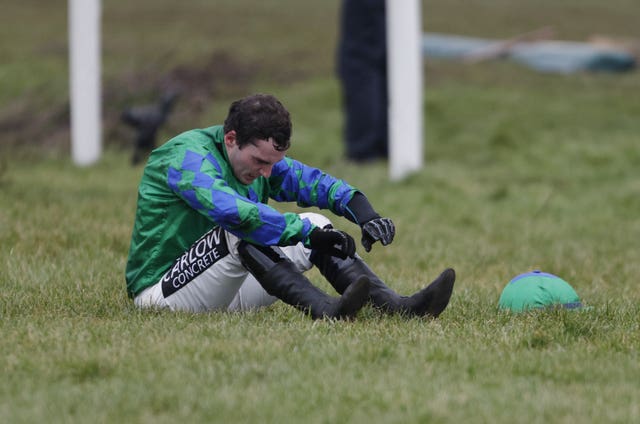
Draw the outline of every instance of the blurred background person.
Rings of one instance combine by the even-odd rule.
[[[388,123],[387,60],[385,0],[344,0],[342,3],[339,39],[337,53],[338,76],[341,82],[343,107],[345,119],[344,130],[344,138],[347,160],[364,163],[388,157]]]

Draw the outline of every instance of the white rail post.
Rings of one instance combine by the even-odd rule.
[[[100,21],[101,9],[100,0],[69,0],[68,7],[70,59],[71,136],[71,146],[73,162],[81,166],[92,164],[100,158],[102,145],[101,98]]]
[[[420,0],[386,0],[387,18],[388,69],[389,109],[389,149],[390,179],[399,180],[408,174],[421,168],[423,160],[423,121],[422,100],[423,94],[421,37],[422,39]]]

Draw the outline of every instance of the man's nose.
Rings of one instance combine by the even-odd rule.
[[[260,173],[263,177],[268,178],[271,174],[272,170],[272,166],[264,166],[260,168]]]

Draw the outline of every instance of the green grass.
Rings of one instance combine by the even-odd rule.
[[[126,296],[123,276],[141,169],[128,166],[129,151],[109,137],[105,156],[97,166],[77,169],[67,157],[65,145],[51,147],[43,140],[18,148],[6,133],[0,135],[0,367],[0,412],[3,422],[392,422],[636,422],[640,420],[640,300],[638,252],[640,185],[638,75],[541,75],[507,62],[463,67],[447,62],[428,62],[425,67],[425,168],[401,182],[389,182],[385,164],[358,167],[342,161],[340,95],[331,71],[337,1],[312,6],[315,20],[301,17],[304,6],[292,1],[277,13],[264,1],[249,13],[240,13],[251,1],[215,3],[191,0],[182,9],[160,1],[152,16],[167,32],[157,39],[135,39],[116,31],[105,40],[106,80],[129,81],[120,74],[145,73],[147,60],[167,55],[166,68],[200,62],[218,46],[205,46],[204,15],[221,24],[218,40],[221,50],[239,42],[239,63],[290,63],[291,51],[304,56],[289,84],[270,76],[272,64],[259,69],[243,89],[275,92],[291,110],[294,120],[293,156],[321,167],[363,189],[381,213],[392,218],[399,229],[393,245],[361,254],[385,281],[405,295],[429,283],[445,266],[455,267],[458,277],[450,306],[438,321],[387,317],[368,307],[355,322],[314,322],[282,303],[254,313],[179,314],[136,310]],[[581,39],[591,30],[632,36],[639,16],[629,1],[617,0],[604,10],[595,2],[541,3],[477,2],[424,2],[428,30],[500,37],[526,31],[562,17],[566,38]],[[28,54],[63,39],[64,14],[37,12],[35,0],[10,6],[13,16],[43,19],[37,31],[30,32],[11,19],[0,30],[9,36],[23,33],[22,47],[7,47],[13,62],[0,64],[0,77],[10,91],[0,93],[0,117],[13,118],[20,107],[35,112],[46,101],[30,96],[48,80],[44,96],[55,107],[65,107],[64,57],[53,52],[55,67]],[[560,276],[571,283],[590,309],[513,315],[496,310],[501,289],[514,275],[537,268]],[[223,90],[198,112],[177,114],[163,134],[223,120],[227,100],[243,93],[240,87]],[[135,32],[124,18],[145,15],[136,4],[110,0],[104,13],[105,27]],[[257,45],[245,45],[232,30],[249,21],[247,32],[271,41],[263,58]],[[162,50],[183,31],[198,40]],[[335,224],[358,237],[358,228],[342,219]],[[191,17],[199,26],[170,19],[177,14]],[[311,271],[310,279],[329,290],[319,273]],[[305,49],[312,41],[319,44],[315,55]],[[141,29],[153,31],[152,21],[140,22]],[[277,17],[257,24],[269,10]],[[39,120],[45,134],[53,123]],[[305,34],[288,40],[291,31]],[[142,49],[156,42],[159,49]]]

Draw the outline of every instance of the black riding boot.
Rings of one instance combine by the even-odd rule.
[[[238,248],[243,265],[247,268],[267,292],[271,295],[277,297],[286,303],[310,314],[313,319],[325,318],[349,319],[355,317],[357,313],[368,300],[369,292],[369,282],[365,275],[360,278],[342,292],[340,298],[331,297],[315,286],[303,275],[278,247],[269,247],[253,245],[243,241]]]
[[[371,302],[376,306],[389,313],[397,313],[409,315],[438,317],[448,305],[452,292],[455,279],[455,273],[453,269],[447,269],[435,280],[428,286],[411,296],[401,296],[386,285],[367,265],[360,257],[342,259],[318,253],[311,256],[312,263],[317,267],[338,293],[342,293],[349,288],[351,284],[363,275],[367,277],[370,283],[369,293]]]

